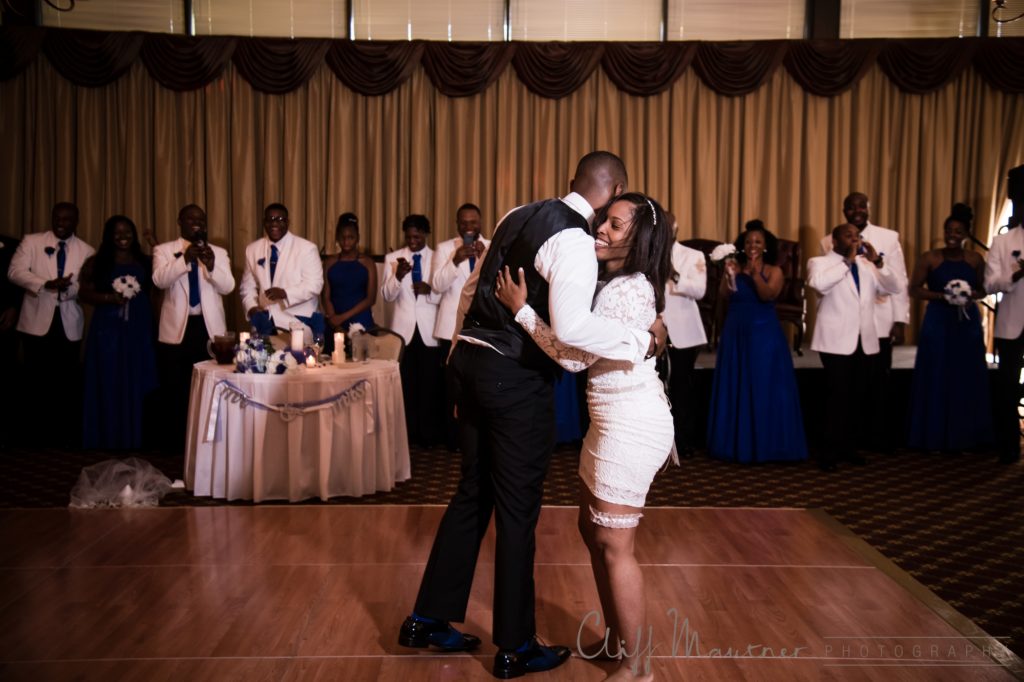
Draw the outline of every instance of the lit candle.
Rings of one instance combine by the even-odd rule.
[[[316,358],[312,355],[306,357],[305,365],[309,368],[316,368]]]
[[[344,344],[345,336],[343,332],[334,332],[334,349],[344,349]]]
[[[344,364],[346,361],[345,355],[343,350],[335,350],[332,354],[332,364],[337,365]]]
[[[244,345],[250,338],[250,332],[239,332],[239,345]]]
[[[304,338],[304,329],[300,327],[292,330],[291,335],[290,349],[293,351],[303,351],[305,347]]]

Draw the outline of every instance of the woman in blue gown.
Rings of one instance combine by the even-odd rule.
[[[774,301],[780,292],[784,281],[781,269],[776,266],[777,240],[758,219],[746,223],[746,231],[736,240],[737,258],[725,261],[726,273],[722,280],[723,296],[728,296],[728,310],[718,347],[709,416],[707,445],[709,454],[717,458],[745,463],[777,461],[801,461],[807,458],[806,440],[790,350],[775,312]]]
[[[956,204],[944,224],[945,247],[927,252],[921,256],[914,271],[909,290],[913,297],[927,301],[924,318],[919,332],[912,385],[908,439],[910,448],[933,452],[940,451],[955,452],[980,448],[991,444],[993,440],[989,383],[983,335],[978,307],[974,301],[984,296],[984,259],[980,254],[962,248],[970,230],[973,213],[965,204]],[[971,287],[971,298],[965,305],[954,305],[946,301],[944,289],[952,280],[962,280]]]
[[[150,260],[142,251],[136,227],[130,219],[116,214],[106,221],[99,251],[82,266],[80,299],[94,306],[85,347],[85,363],[83,417],[83,443],[86,448],[115,449],[139,449],[143,441],[143,406],[146,396],[157,387],[152,308],[149,296],[151,291]],[[115,279],[134,277],[141,290],[129,300],[115,289]]]
[[[326,319],[334,330],[347,332],[351,324],[358,323],[368,330],[375,326],[371,310],[375,302],[378,288],[376,265],[370,257],[359,253],[359,229],[357,217],[352,213],[343,213],[338,220],[336,228],[336,241],[340,249],[339,253],[328,258],[325,264],[323,303]]]

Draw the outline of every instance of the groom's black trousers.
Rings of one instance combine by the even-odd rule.
[[[441,521],[422,580],[415,608],[417,615],[458,622],[464,621],[479,549],[493,511],[496,519],[496,545],[493,623],[493,641],[501,649],[517,648],[535,634],[533,569],[535,549],[534,533],[540,510],[544,482],[555,440],[553,377],[506,358],[490,349],[461,341],[456,345],[449,367],[456,392],[462,460],[460,484]]]

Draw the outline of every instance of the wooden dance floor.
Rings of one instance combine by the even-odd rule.
[[[420,506],[225,506],[114,511],[14,510],[0,512],[0,680],[18,680],[488,680],[494,648],[490,643],[494,535],[484,543],[465,629],[482,636],[485,643],[477,655],[443,655],[402,648],[396,642],[399,627],[412,604],[441,508]],[[822,512],[797,509],[649,508],[639,533],[637,552],[645,574],[654,671],[660,680],[1009,680],[1024,670],[1013,655]],[[538,633],[550,643],[596,642],[598,600],[572,508],[545,507],[539,524],[536,568]],[[527,677],[538,680],[600,680],[612,666],[576,656],[559,670]]]

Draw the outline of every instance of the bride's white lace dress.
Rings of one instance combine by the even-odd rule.
[[[514,318],[531,336],[541,349],[567,370],[577,372],[589,367],[587,399],[591,423],[583,442],[579,471],[581,477],[594,496],[609,503],[643,507],[651,482],[668,457],[674,442],[674,427],[667,399],[652,358],[640,364],[604,359],[565,345],[557,340],[549,326],[528,306],[524,306]],[[616,320],[633,329],[648,329],[656,318],[654,289],[644,275],[638,273],[612,278],[596,296],[593,312],[600,317]]]

